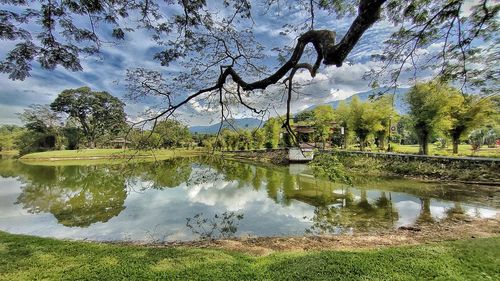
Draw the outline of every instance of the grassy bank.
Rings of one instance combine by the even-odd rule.
[[[175,149],[147,150],[113,149],[84,149],[82,150],[68,150],[50,151],[27,154],[21,157],[21,161],[29,163],[42,165],[46,164],[51,165],[57,164],[62,165],[97,164],[114,162],[149,160],[163,160],[177,157],[194,156],[202,154],[202,150]]]
[[[265,256],[254,256],[242,253],[215,249],[207,249],[174,247],[164,248],[63,241],[19,235],[14,235],[0,232],[0,280],[32,280],[36,279],[55,280],[147,280],[155,279],[172,280],[359,280],[412,280],[416,279],[463,280],[500,280],[500,237],[476,239],[421,245],[368,250],[297,252],[283,252]]]
[[[18,150],[4,150],[0,151],[0,156],[4,155],[7,156],[17,156],[19,152]]]
[[[450,162],[442,163],[438,161],[421,159],[413,159],[409,161],[405,159],[378,157],[370,157],[369,155],[353,154],[338,152],[334,152],[335,157],[328,156],[328,154],[320,154],[316,156],[314,161],[316,165],[323,166],[336,161],[340,161],[348,172],[361,180],[366,175],[375,176],[404,176],[414,178],[428,179],[444,181],[459,181],[489,183],[493,183],[497,184],[500,180],[500,175],[497,165],[493,165],[489,162],[483,163],[468,162],[464,163],[456,162]]]
[[[447,148],[438,148],[437,146],[430,144],[429,147],[429,155],[444,156],[458,156],[456,157],[464,156],[471,157],[469,156],[478,157],[500,158],[500,148],[489,148],[485,146],[481,147],[478,151],[473,151],[471,145],[465,144],[459,145],[458,150],[458,154],[453,154],[451,145]],[[391,143],[392,150],[396,153],[417,154],[419,153],[419,145],[403,145],[395,144]],[[359,151],[359,148],[350,145],[349,150]],[[378,148],[372,147],[371,151],[375,152],[379,152]]]

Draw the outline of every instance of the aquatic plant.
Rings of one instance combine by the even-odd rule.
[[[324,177],[334,182],[338,182],[348,184],[352,184],[352,178],[348,173],[344,166],[335,155],[329,154],[320,154],[315,157],[313,161],[308,164],[312,169],[315,176]]]

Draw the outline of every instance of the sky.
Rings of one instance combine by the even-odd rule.
[[[127,114],[130,120],[138,120],[143,112],[154,105],[154,101],[144,102],[136,102],[125,100],[126,89],[124,79],[127,68],[143,67],[160,70],[165,74],[177,71],[173,68],[163,67],[152,59],[155,50],[160,50],[145,32],[138,31],[126,35],[125,40],[118,44],[103,44],[100,57],[87,57],[82,59],[83,72],[72,72],[59,67],[53,71],[43,70],[35,63],[30,77],[23,81],[11,81],[6,74],[0,74],[0,124],[21,124],[16,114],[31,104],[49,104],[64,89],[88,86],[94,90],[106,91],[125,101]],[[397,28],[387,22],[379,21],[364,34],[361,40],[351,53],[342,67],[322,66],[313,80],[306,72],[299,72],[294,80],[308,84],[300,89],[301,95],[295,96],[292,102],[292,112],[298,112],[314,105],[344,99],[356,93],[369,90],[369,82],[361,77],[378,62],[371,60],[371,55],[383,47],[383,42]],[[253,30],[257,40],[267,48],[263,51],[266,56],[264,63],[272,68],[277,66],[277,53],[271,50],[274,47],[295,45],[294,37],[280,35],[284,22],[301,23],[310,16],[299,9],[273,9],[264,14],[264,8],[256,2],[252,7]],[[201,98],[190,103],[175,115],[190,126],[212,124],[218,122],[217,111],[206,112],[203,106],[204,102]],[[337,31],[337,41],[346,32],[353,19],[348,17],[338,19],[332,15],[318,13],[315,22],[315,29],[328,29]],[[285,107],[280,97],[270,102],[264,99],[258,102],[272,104],[273,114],[283,114]],[[3,58],[14,43],[3,41],[0,47],[0,57]],[[249,112],[241,110],[236,113],[234,117],[253,117]]]

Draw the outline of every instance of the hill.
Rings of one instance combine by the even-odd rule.
[[[228,122],[224,122],[223,128],[231,128],[233,127],[239,129],[253,129],[264,123],[260,119],[252,118],[243,118],[241,119],[232,119]],[[203,126],[195,126],[189,127],[190,133],[207,134],[214,134],[218,132],[221,122],[213,125]]]
[[[343,100],[338,100],[327,103],[337,109],[338,104],[342,101],[349,103],[356,95],[360,100],[365,101],[369,99],[371,95],[376,95],[381,92],[387,91],[387,88],[378,88],[380,89],[369,90],[371,91],[362,92],[355,94],[350,97]],[[405,113],[408,111],[407,106],[404,101],[404,96],[409,90],[409,88],[397,88],[395,94],[395,108],[398,113]],[[320,105],[321,104],[317,104],[306,109],[307,110],[311,110]],[[391,95],[393,92],[393,90],[389,90],[385,95]]]

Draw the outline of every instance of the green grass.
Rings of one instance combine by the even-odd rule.
[[[21,157],[21,161],[31,164],[46,165],[67,165],[90,164],[119,163],[124,161],[135,160],[163,160],[176,157],[193,156],[202,154],[202,150],[172,149],[164,149],[151,151],[147,150],[112,149],[83,149],[81,150],[66,150],[50,151],[27,154]]]
[[[1,152],[0,150],[0,155],[13,156],[14,156],[18,155],[19,151],[17,150],[2,150]]]
[[[500,148],[489,148],[486,146],[481,147],[478,152],[473,151],[470,145],[466,144],[459,145],[458,154],[453,154],[451,145],[445,149],[441,149],[432,144],[429,144],[429,155],[448,156],[468,156],[485,157],[500,158]],[[419,150],[419,145],[400,145],[391,143],[392,149],[393,147],[393,152],[400,153],[414,154],[418,154]],[[359,148],[350,145],[349,150],[359,150]],[[371,151],[378,152],[378,148],[372,146]]]
[[[479,151],[475,152],[472,149],[470,145],[462,144],[464,145],[459,145],[458,154],[454,155],[452,152],[452,147],[444,149],[440,149],[435,146],[431,144],[429,147],[429,155],[452,156],[468,156],[491,157],[500,157],[500,148],[490,148],[483,146]],[[419,150],[419,145],[393,145],[394,152],[403,153],[408,153],[417,154]]]
[[[119,245],[66,241],[11,234],[0,232],[0,280],[418,280],[500,280],[500,237],[494,238],[478,239],[413,246],[409,246],[369,250],[302,252],[285,252],[259,257],[242,253],[213,249],[183,248],[165,248]]]

